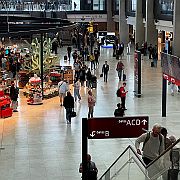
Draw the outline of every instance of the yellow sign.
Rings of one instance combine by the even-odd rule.
[[[91,32],[93,32],[93,27],[88,27],[88,31]]]

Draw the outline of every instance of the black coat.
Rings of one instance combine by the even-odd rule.
[[[74,108],[74,98],[71,96],[66,96],[64,99],[64,100],[63,104],[65,108]]]
[[[109,71],[109,67],[108,63],[105,67],[105,63],[102,68],[102,72],[105,73],[107,73]]]
[[[16,87],[12,86],[11,85],[10,92],[10,96],[11,100],[16,101],[17,101],[18,95],[18,89]]]

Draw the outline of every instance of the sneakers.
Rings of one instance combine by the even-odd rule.
[[[67,120],[67,124],[71,124],[71,122]]]

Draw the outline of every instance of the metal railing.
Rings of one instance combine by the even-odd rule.
[[[171,166],[172,165],[170,157],[171,151],[178,145],[176,144],[180,145],[180,139],[179,139],[169,147],[161,154],[148,165],[146,166],[139,155],[136,152],[130,145],[127,147],[115,161],[106,171],[99,179],[100,180],[116,180],[121,179],[126,180],[133,180],[137,179],[140,180],[145,178],[148,180],[159,180],[163,177],[164,180],[166,176],[167,178],[167,172],[168,170]]]

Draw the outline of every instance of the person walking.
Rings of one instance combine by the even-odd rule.
[[[84,86],[85,79],[86,73],[86,66],[85,68],[84,64],[80,70],[79,76],[81,84],[81,86]]]
[[[63,106],[64,97],[65,97],[67,92],[69,89],[68,85],[66,81],[67,80],[63,80],[59,82],[58,85],[58,89],[60,101],[60,106]]]
[[[88,70],[86,73],[86,86],[87,88],[91,88],[91,83],[92,75],[89,67]]]
[[[151,162],[163,152],[165,148],[164,147],[164,138],[162,134],[160,134],[161,128],[162,127],[158,124],[154,124],[152,130],[152,131],[145,133],[138,137],[135,142],[135,146],[138,154],[143,156],[142,157],[142,158],[145,164],[147,165]],[[143,149],[142,147],[143,153],[142,153],[140,149],[140,144],[143,143]]]
[[[91,161],[91,157],[88,153],[87,155],[87,172],[86,179],[89,180],[97,180],[97,176],[98,170],[96,166],[95,162]],[[79,169],[79,173],[82,173],[83,171],[83,166],[81,162]]]
[[[115,109],[114,114],[115,117],[123,117],[124,115],[124,110],[119,102],[117,105],[117,109]]]
[[[109,64],[108,66],[107,61],[105,61],[105,63],[102,68],[102,73],[104,77],[104,82],[107,82],[109,69]]]
[[[91,90],[89,90],[88,93],[88,107],[89,109],[88,114],[88,118],[93,118],[94,107],[96,102],[95,97],[93,95]]]
[[[98,49],[96,48],[95,47],[94,54],[95,61],[96,69],[99,64],[99,58],[100,54]]]
[[[118,74],[119,80],[121,81],[123,73],[124,65],[121,60],[117,63],[117,65],[116,70]]]
[[[70,61],[72,48],[70,47],[72,46],[68,46],[67,49],[68,60]]]
[[[79,101],[81,100],[80,91],[80,87],[81,85],[79,79],[75,79],[74,84],[74,98],[76,103],[76,101],[78,97]]]
[[[17,102],[19,91],[17,87],[16,88],[14,82],[13,81],[10,88],[10,98],[12,102],[12,106],[13,112],[18,112],[17,108],[18,106],[18,100]]]
[[[95,58],[94,54],[93,53],[90,55],[91,69],[92,71],[93,69],[94,67],[94,71],[96,69]]]
[[[150,46],[148,48],[149,55],[149,59],[152,59],[153,48],[151,43]]]
[[[120,88],[119,90],[120,92],[121,104],[123,109],[126,110],[127,110],[125,106],[126,94],[129,92],[125,90],[126,84],[127,83],[123,83],[123,84]]]
[[[158,55],[157,49],[157,45],[156,44],[152,51],[152,55],[154,66],[155,67],[157,67]]]
[[[66,110],[66,116],[67,124],[71,124],[71,114],[74,108],[74,99],[70,92],[68,90],[67,95],[68,96],[65,96],[63,104]]]

